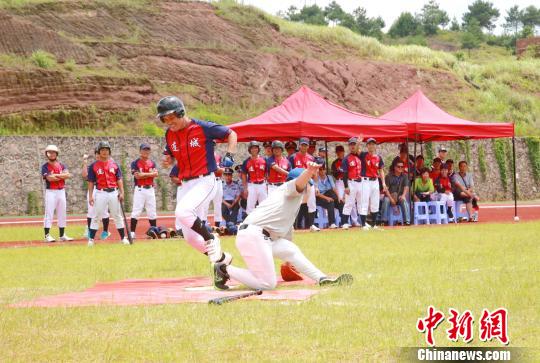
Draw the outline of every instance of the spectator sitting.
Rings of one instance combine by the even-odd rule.
[[[327,175],[326,169],[323,165],[323,167],[319,168],[318,189],[316,192],[316,204],[326,209],[327,211],[329,226],[329,228],[334,229],[338,227],[335,223],[335,213],[334,208],[337,207],[341,216],[343,209],[344,203],[340,201],[337,194],[337,190],[332,176]],[[319,226],[320,229],[323,226]]]
[[[467,212],[470,217],[469,221],[476,222],[478,221],[478,212],[479,208],[477,203],[479,199],[477,195],[474,192],[474,185],[471,173],[468,173],[468,163],[464,160],[459,162],[458,166],[459,168],[459,172],[454,174],[452,181],[454,184],[454,199],[457,201],[461,201],[466,204]]]
[[[438,157],[433,160],[432,168],[430,173],[430,177],[433,181],[439,177],[441,169],[442,162],[440,158],[439,159]]]
[[[318,151],[318,155],[315,158],[315,162],[321,165],[326,165],[327,151],[325,147],[321,147]]]
[[[238,217],[240,220],[244,220],[247,216],[246,210],[247,206],[247,202],[246,193],[244,193],[244,190],[242,182],[241,183],[243,173],[241,164],[234,167],[234,169],[238,174],[238,181],[236,181],[239,185],[240,186],[241,198],[239,204],[243,211],[242,215]]]
[[[448,168],[446,164],[441,167],[440,176],[434,180],[434,184],[435,192],[432,198],[434,200],[445,202],[447,206],[447,213],[450,218],[454,218],[453,212],[454,198],[452,191],[451,179],[448,176]]]
[[[241,188],[239,184],[233,181],[233,170],[230,168],[224,168],[223,179],[224,179],[223,190],[222,214],[225,221],[228,225],[230,221],[235,224],[237,223],[238,213],[240,206],[241,192]]]
[[[438,158],[440,159],[442,164],[444,164],[447,156],[447,150],[445,146],[440,146],[438,150]]]
[[[410,184],[407,175],[404,171],[404,163],[399,159],[392,164],[390,172],[386,177],[386,183],[388,190],[382,204],[382,218],[385,223],[388,222],[388,210],[389,206],[393,207],[390,213],[399,213],[399,207],[403,215],[404,225],[410,225],[410,209],[408,200],[409,198],[409,192]]]
[[[424,167],[420,171],[420,176],[415,179],[413,191],[414,191],[414,202],[428,202],[431,200],[431,196],[434,191],[434,187],[432,179],[429,176],[429,169]]]

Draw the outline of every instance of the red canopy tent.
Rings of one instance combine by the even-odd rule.
[[[362,134],[366,137],[374,137],[379,142],[398,141],[407,137],[407,126],[401,122],[380,119],[353,112],[332,103],[307,87],[303,85],[299,90],[290,96],[280,105],[265,112],[257,117],[230,125],[231,129],[238,133],[238,141],[245,141],[256,140],[261,141],[284,140],[292,140],[301,137],[308,137],[316,140],[335,141],[344,141],[351,137]]]
[[[514,137],[514,124],[510,123],[483,123],[464,120],[449,114],[442,110],[423,94],[421,90],[418,90],[409,98],[401,104],[392,110],[381,116],[382,119],[405,122],[408,127],[408,138],[417,142],[432,141],[440,141],[462,139],[476,139],[493,138]]]
[[[507,137],[512,138],[513,155],[515,216],[517,217],[517,198],[516,181],[514,123],[483,123],[464,120],[449,114],[442,110],[423,94],[422,90],[418,90],[409,98],[397,107],[381,116],[381,119],[385,119],[404,122],[408,125],[408,138],[415,142],[415,150],[417,142],[438,141],[466,139],[474,139],[503,138]]]

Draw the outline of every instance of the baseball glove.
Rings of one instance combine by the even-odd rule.
[[[293,265],[287,262],[286,262],[281,265],[281,270],[280,268],[281,275],[284,281],[296,281],[303,280],[303,278]]]
[[[153,226],[149,228],[146,233],[147,236],[152,239],[159,239],[160,231],[157,226],[156,228]]]

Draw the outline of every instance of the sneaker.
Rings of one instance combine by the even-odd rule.
[[[474,213],[473,211],[472,220],[473,222],[477,222],[478,220],[478,213],[476,210]]]
[[[375,226],[371,227],[372,229],[380,231],[384,231],[385,230],[378,225],[373,225]]]
[[[135,240],[135,232],[133,231],[134,232],[129,232],[132,240]]]
[[[94,239],[88,239],[88,247],[93,247],[95,243],[94,244]]]
[[[333,278],[327,276],[323,277],[319,280],[319,285],[321,286],[338,285],[342,285],[346,286],[352,284],[354,280],[352,275],[348,274],[343,274]]]
[[[72,238],[66,235],[65,235],[61,237],[60,236],[60,240],[65,242],[66,241],[72,241],[75,239],[73,238]]]
[[[56,241],[55,238],[53,238],[50,234],[46,234],[48,235],[45,235],[45,238],[44,242],[49,243],[55,242]]]
[[[220,241],[219,237],[215,234],[214,235],[214,239],[211,239],[207,241],[205,241],[206,245],[206,253],[212,263],[217,263],[218,260],[222,258],[222,253],[221,248]]]
[[[334,229],[338,228],[336,224],[331,224],[329,227],[329,229]]]
[[[367,224],[361,228],[363,229],[361,230],[368,231],[372,229],[372,227],[368,224]]]
[[[106,231],[102,231],[101,236],[100,234],[100,239],[102,240],[106,240],[111,234],[110,232]]]
[[[320,228],[315,225],[313,225],[310,227],[310,231],[312,232],[316,232],[320,231]]]
[[[213,266],[213,281],[215,289],[222,290],[228,290],[229,288],[226,284],[226,283],[230,278],[230,277],[222,268],[222,266],[226,266],[222,263],[214,263]]]
[[[85,231],[83,235],[83,238],[89,238],[89,231],[88,227],[85,227]]]
[[[342,225],[341,228],[343,229],[347,229],[351,228],[351,225],[350,225],[346,223]]]
[[[125,245],[129,245],[131,244],[128,238],[126,237],[124,237],[121,241],[121,243]]]

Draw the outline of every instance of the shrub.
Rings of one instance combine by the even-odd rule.
[[[36,65],[41,68],[48,69],[54,67],[56,64],[56,59],[54,55],[45,51],[41,50],[37,50],[32,53],[31,58],[31,59],[34,63]]]
[[[493,139],[493,147],[499,170],[501,182],[504,192],[507,192],[508,186],[508,180],[506,161],[505,149],[504,140],[500,139]]]

